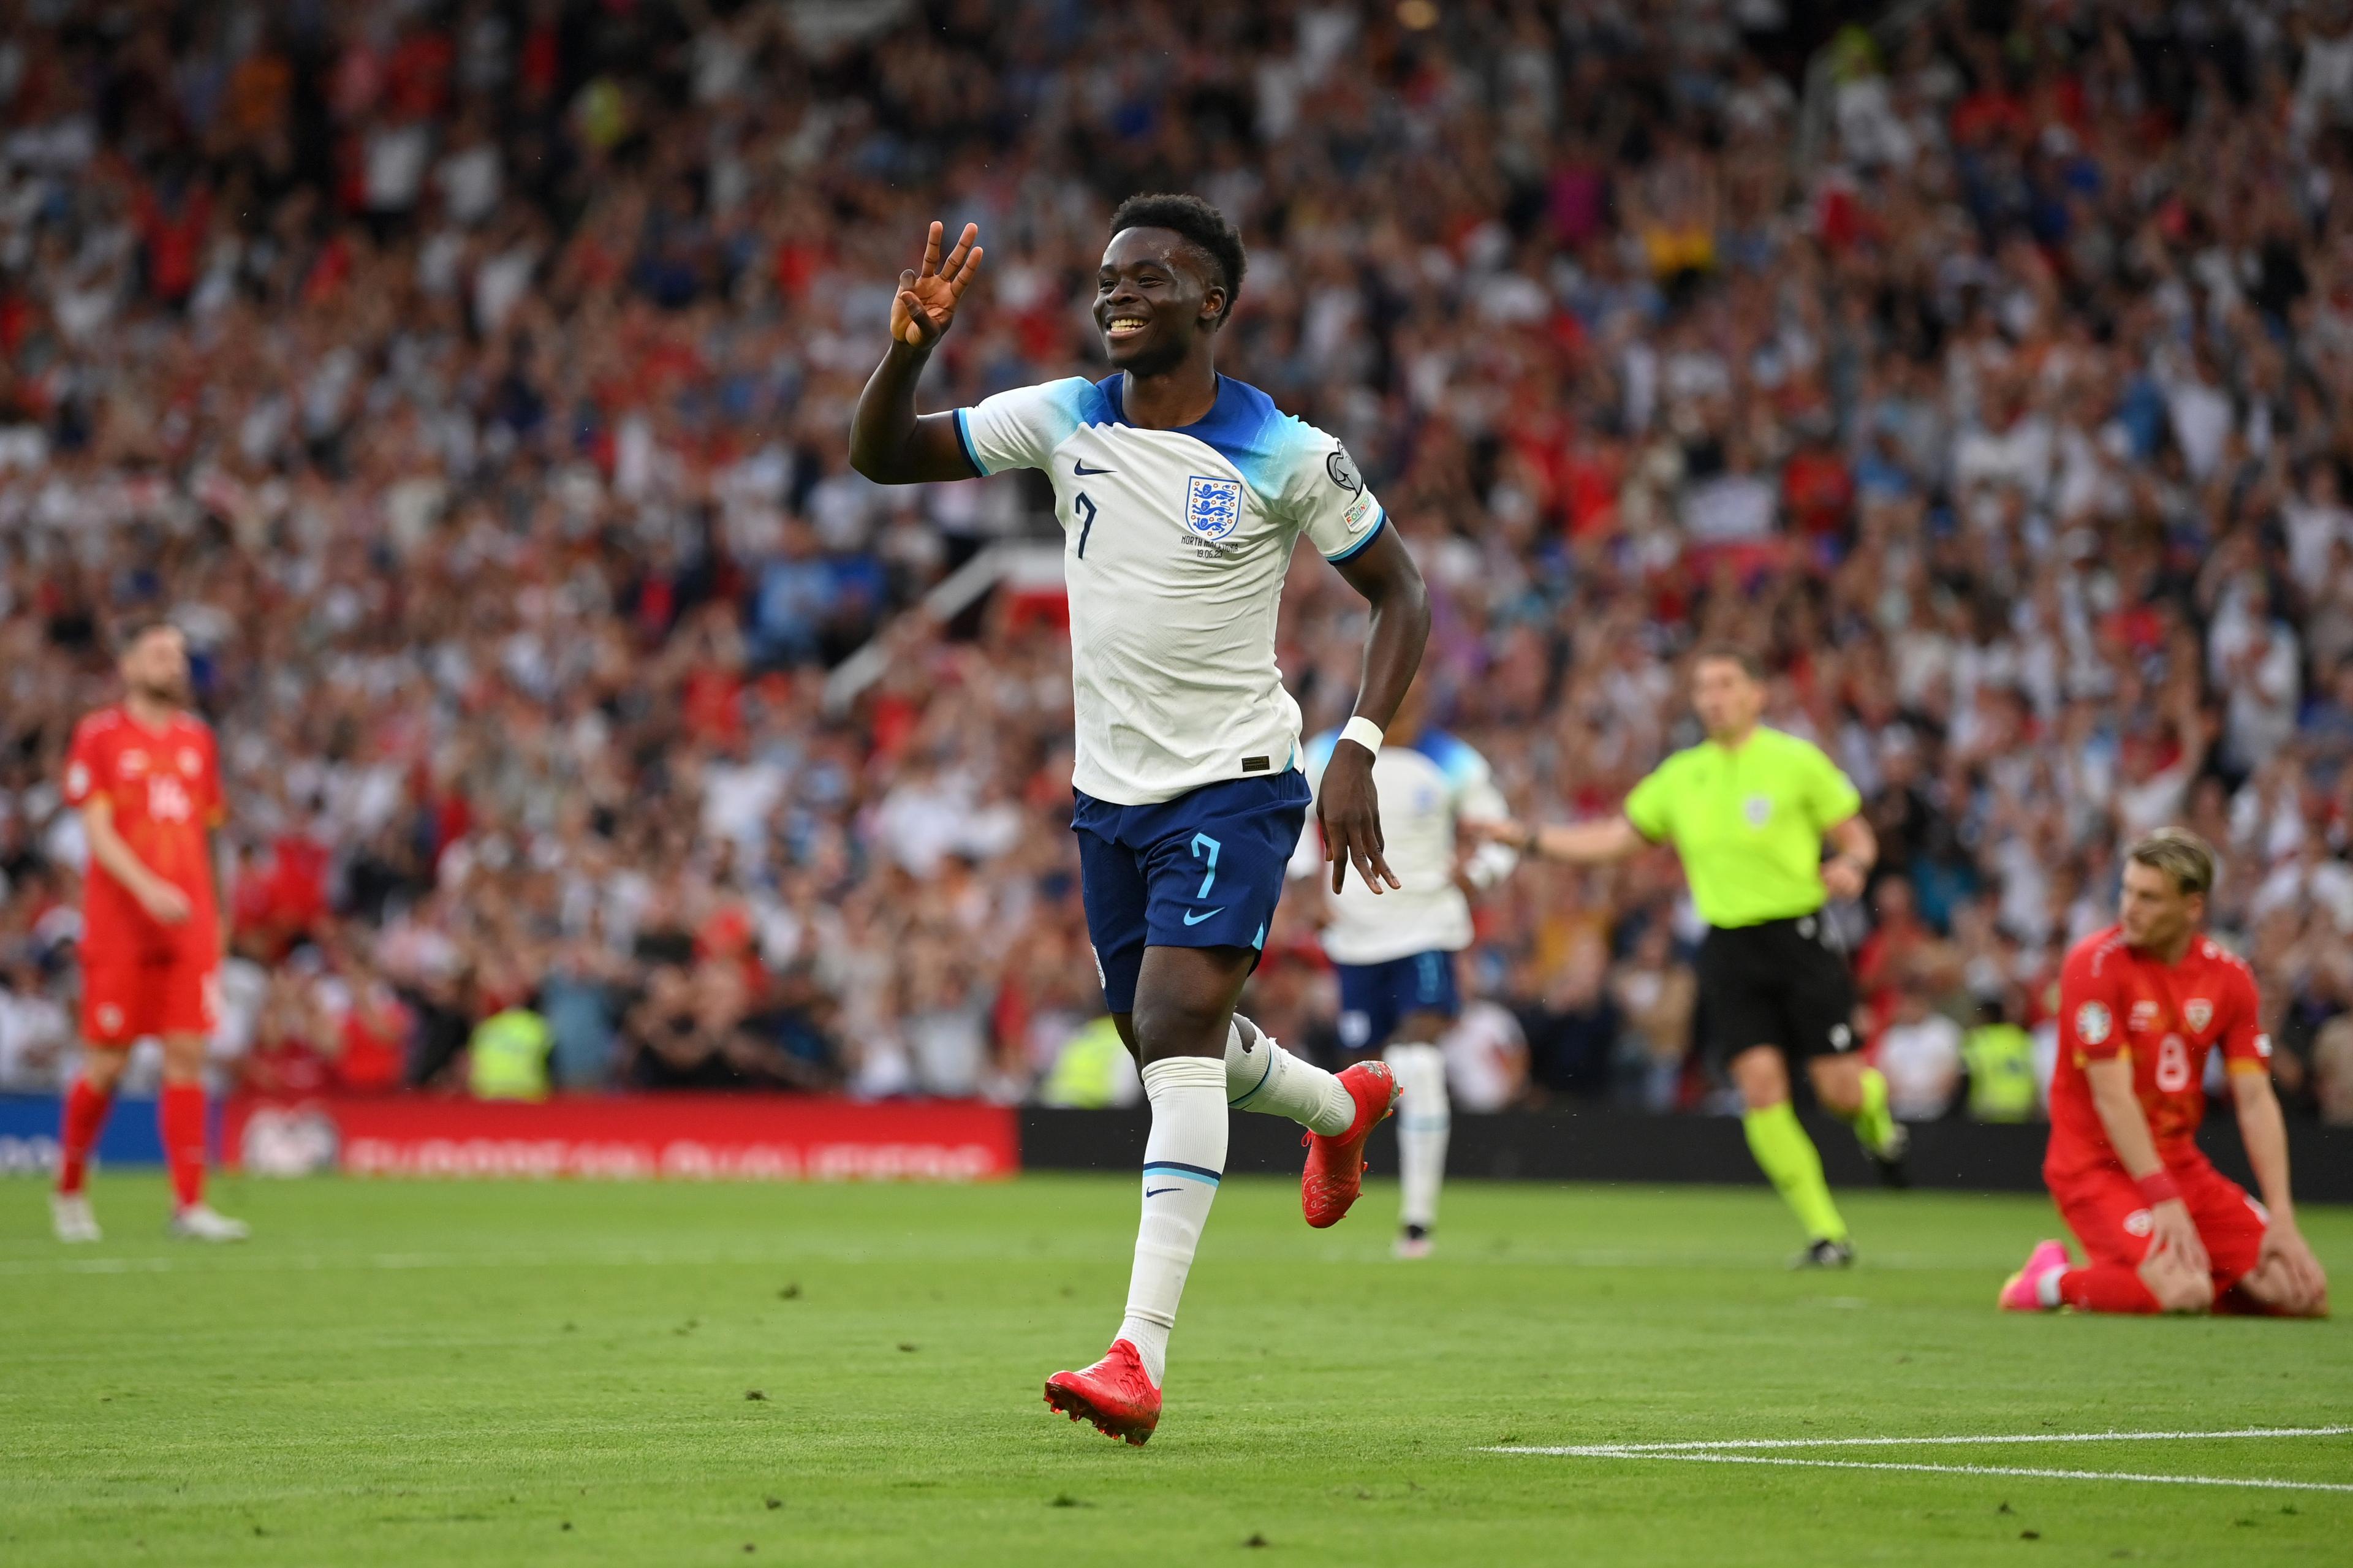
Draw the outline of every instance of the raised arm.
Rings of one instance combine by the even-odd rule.
[[[2326,1275],[2297,1227],[2291,1189],[2284,1123],[2268,1071],[2261,1064],[2233,1062],[2229,1076],[2243,1143],[2269,1217],[2255,1271],[2246,1283],[2262,1298],[2299,1311],[2319,1310],[2326,1306]]]
[[[1393,526],[1384,526],[1371,542],[1336,565],[1344,577],[1367,602],[1372,615],[1355,713],[1385,729],[1393,719],[1418,668],[1430,623],[1427,590],[1418,568]],[[1337,742],[1316,792],[1316,809],[1335,894],[1340,890],[1349,864],[1376,893],[1402,886],[1386,863],[1372,770],[1374,752],[1351,739]]]
[[[930,226],[921,268],[903,271],[891,313],[892,343],[860,395],[851,426],[849,457],[853,469],[877,483],[894,484],[952,480],[976,477],[978,471],[966,452],[953,414],[917,415],[914,390],[932,352],[952,322],[958,303],[977,273],[982,256],[976,226],[967,224],[944,262],[941,252],[944,226],[936,221]]]
[[[1605,864],[1630,858],[1651,843],[1621,815],[1613,817],[1573,824],[1529,827],[1514,821],[1467,824],[1465,828],[1481,837],[1516,846],[1523,853],[1537,858],[1579,865]]]

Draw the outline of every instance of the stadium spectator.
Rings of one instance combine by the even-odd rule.
[[[49,994],[35,964],[21,959],[10,967],[0,997],[0,1090],[17,1092],[55,1091],[64,1081],[73,1037],[72,1021],[65,1007]]]
[[[1981,1003],[1975,1025],[1967,1031],[1960,1044],[1961,1062],[1968,1079],[1968,1109],[1973,1120],[1990,1122],[2022,1122],[2033,1119],[2039,1105],[2032,1037],[2010,1017],[2003,1001],[1992,999]]]
[[[1071,1035],[1061,1047],[1039,1089],[1038,1102],[1050,1106],[1078,1109],[1098,1109],[1134,1104],[1141,1098],[1141,1085],[1133,1058],[1124,1046],[1108,1014]]]
[[[525,1005],[504,1006],[481,1021],[472,1031],[467,1046],[469,1088],[475,1098],[485,1100],[536,1100],[545,1098],[550,1088],[546,1062],[552,1041],[544,1018]]]
[[[1892,1018],[1874,1042],[1875,1062],[1887,1078],[1890,1109],[1900,1121],[1917,1121],[1938,1120],[1952,1109],[1963,1072],[1963,1032],[1952,1018],[1933,1009],[1923,989],[1910,984],[1899,992]]]
[[[566,942],[541,976],[537,1010],[547,1019],[551,1035],[549,1068],[556,1088],[588,1091],[608,1088],[615,1079],[618,1038],[614,992],[627,969],[622,961],[594,939],[583,935]]]
[[[1111,203],[1138,187],[1194,184],[1240,222],[1253,273],[1220,361],[1345,440],[1421,553],[1434,599],[1431,694],[1525,814],[1599,815],[1678,742],[1682,658],[1715,637],[1771,650],[1775,721],[1820,742],[1860,785],[1909,915],[1872,951],[1930,941],[1961,954],[1930,1005],[2045,980],[2067,942],[2107,922],[2121,840],[2186,819],[2224,851],[2211,928],[2257,963],[2290,1108],[2339,1104],[2353,928],[2353,48],[2339,14],[2187,5],[1936,7],[1881,39],[1844,35],[1819,100],[1795,69],[1849,7],[1758,7],[1752,31],[1692,24],[1714,5],[1547,6],[1508,26],[1481,8],[1254,5],[1113,17],[1010,0],[978,31],[939,6],[248,5],[222,26],[157,26],[122,48],[111,11],[67,0],[10,10],[0,135],[0,948],[16,999],[69,996],[79,832],[57,789],[71,719],[103,693],[105,630],[161,610],[184,626],[228,777],[239,947],[271,966],[315,950],[327,989],[398,994],[408,1080],[446,1086],[481,1021],[536,994],[566,1087],[669,1074],[629,1000],[675,965],[713,1017],[774,1018],[713,1081],[1016,1094],[1034,1084],[1093,1005],[1040,991],[1087,978],[1067,819],[1069,674],[1059,625],[1000,595],[942,620],[909,606],[983,548],[1034,531],[1038,500],[1018,479],[883,499],[843,465],[843,431],[908,234],[935,216],[987,231],[990,305],[935,368],[955,402],[1088,365],[1080,299]],[[1540,1080],[1609,1093],[1619,1013],[1652,1051],[1616,1092],[1656,1103],[1668,1031],[1624,984],[1695,933],[1669,863],[1596,879],[1525,876],[1483,906],[1474,968],[1526,1017]],[[1347,596],[1306,570],[1286,594],[1282,658],[1313,731],[1342,718],[1360,637]],[[1278,930],[1251,1009],[1304,1044],[1330,1023],[1329,992]],[[828,679],[878,630],[887,657],[870,685]],[[1167,47],[1167,69],[1131,70],[1139,27]],[[720,1003],[719,951],[751,994]]]
[[[1450,1097],[1456,1107],[1469,1112],[1493,1112],[1521,1103],[1528,1088],[1528,1055],[1525,1035],[1515,1016],[1492,999],[1467,1002],[1461,1018],[1440,1044],[1447,1056]]]
[[[1636,938],[1632,951],[1614,969],[1609,981],[1610,995],[1627,1026],[1620,1049],[1621,1063],[1634,1077],[1637,1102],[1656,1112],[1675,1109],[1679,1103],[1698,994],[1695,970],[1674,953],[1671,931],[1662,922],[1652,922]]]
[[[1573,939],[1554,979],[1519,1018],[1529,1051],[1531,1079],[1545,1090],[1581,1098],[1598,1098],[1608,1093],[1621,1026],[1618,1006],[1608,987],[1607,952],[1598,933],[1587,929]]]
[[[309,974],[290,967],[270,977],[249,1048],[239,1060],[240,1086],[250,1092],[271,1097],[296,1099],[325,1093],[334,1087],[334,1067],[326,1025],[315,1000]]]
[[[2321,1028],[2312,1048],[2313,1065],[2320,1119],[2330,1125],[2353,1125],[2353,1013],[2339,1013]]]

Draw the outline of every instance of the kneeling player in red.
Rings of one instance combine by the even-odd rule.
[[[2052,1132],[2043,1173],[2055,1202],[2089,1257],[2088,1267],[2072,1268],[2063,1243],[2045,1240],[2000,1293],[2001,1308],[2137,1313],[2219,1311],[2316,1317],[2327,1312],[2327,1279],[2295,1223],[2284,1130],[2272,1083],[2255,983],[2246,965],[2200,930],[2216,868],[2211,849],[2193,834],[2169,827],[2138,842],[2126,854],[2118,924],[2073,949],[2061,972],[2061,1055],[2052,1090]],[[2211,1049],[2222,1048],[2243,1142],[2264,1200],[2261,1205],[2209,1163],[2193,1140],[2204,1110],[2204,1070]]]
[[[65,798],[80,812],[90,847],[81,940],[83,1064],[64,1101],[58,1183],[51,1202],[55,1233],[63,1242],[96,1242],[100,1234],[84,1191],[85,1172],[132,1047],[143,1037],[161,1037],[165,1063],[157,1114],[174,1196],[174,1235],[209,1242],[244,1239],[248,1228],[203,1203],[206,1113],[202,1079],[206,1042],[216,1021],[221,923],[210,835],[225,817],[215,743],[209,728],[185,709],[189,668],[184,637],[176,627],[156,622],[131,633],[121,660],[125,700],[86,717],[75,731],[66,765]]]

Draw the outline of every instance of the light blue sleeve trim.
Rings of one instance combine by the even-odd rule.
[[[954,411],[955,426],[961,446],[967,459],[980,477],[991,477],[990,471],[981,460],[972,442],[967,426],[968,409],[959,407]]]
[[[1377,538],[1389,521],[1384,506],[1372,529],[1361,539],[1339,553],[1324,556],[1328,562],[1336,564],[1351,559],[1366,548]]]

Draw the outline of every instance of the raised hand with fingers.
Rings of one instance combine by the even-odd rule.
[[[977,243],[977,225],[966,223],[954,247],[943,260],[944,225],[936,220],[930,225],[920,269],[902,270],[892,310],[891,326],[893,339],[914,348],[934,346],[952,323],[958,302],[977,274],[984,252]]]

